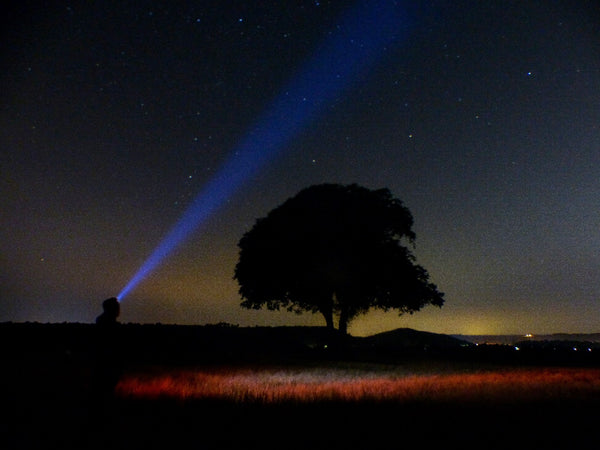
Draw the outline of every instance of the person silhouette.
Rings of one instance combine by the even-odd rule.
[[[114,296],[103,301],[102,305],[103,309],[103,313],[96,318],[95,349],[95,366],[93,384],[93,390],[95,398],[102,402],[108,401],[113,397],[116,386],[121,376],[123,368],[123,364],[121,350],[120,324],[117,320],[120,314],[120,306],[119,301]]]
[[[102,305],[103,309],[103,313],[96,318],[96,324],[104,328],[104,327],[117,325],[118,323],[117,319],[120,314],[120,305],[118,299],[114,297],[112,297],[103,301]]]

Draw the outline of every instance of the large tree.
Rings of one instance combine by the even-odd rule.
[[[443,294],[430,282],[428,272],[416,262],[406,243],[414,245],[413,219],[409,210],[386,189],[372,190],[356,185],[320,184],[304,189],[262,218],[239,241],[240,252],[234,278],[238,281],[242,298],[241,307],[258,310],[264,306],[273,311],[282,308],[299,313],[304,312],[322,313],[329,328],[334,328],[334,316],[339,314],[339,330],[345,334],[351,319],[373,308],[398,310],[400,314],[416,312],[429,303],[440,307],[444,304]]]

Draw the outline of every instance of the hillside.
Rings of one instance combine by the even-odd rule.
[[[461,348],[472,344],[450,336],[402,328],[365,337],[344,336],[323,327],[291,326],[269,327],[265,326],[243,327],[222,323],[222,324],[190,326],[186,325],[136,324],[123,324],[119,329],[121,349],[129,362],[173,363],[228,362],[257,360],[323,358],[369,358],[430,350],[442,351]],[[68,323],[58,324],[23,323],[0,323],[0,340],[13,343],[5,352],[5,356],[14,357],[30,354],[45,354],[55,358],[72,357],[87,358],[94,350],[95,326],[91,324]]]
[[[220,364],[268,362],[279,363],[314,360],[341,360],[398,362],[410,357],[508,361],[512,362],[537,361],[558,363],[565,359],[570,362],[574,359],[595,364],[600,356],[600,334],[557,334],[531,337],[517,336],[453,336],[405,328],[401,328],[364,337],[344,336],[321,327],[295,326],[267,326],[245,327],[223,323],[208,325],[123,324],[119,330],[120,350],[129,364]],[[90,361],[94,354],[96,334],[94,324],[67,323],[57,324],[23,323],[0,323],[0,340],[10,343],[3,352],[4,360],[44,359],[50,361]],[[504,344],[500,345],[478,345],[474,344]]]
[[[380,333],[367,337],[363,338],[364,342],[379,348],[420,348],[425,349],[429,348],[440,349],[455,349],[472,345],[472,343],[464,339],[443,334],[415,330],[408,328],[399,328],[389,331]]]

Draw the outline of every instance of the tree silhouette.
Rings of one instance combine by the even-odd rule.
[[[402,241],[414,244],[413,219],[409,210],[386,189],[372,190],[356,185],[320,184],[304,189],[262,218],[239,241],[240,252],[234,278],[239,282],[242,299],[241,306],[250,309],[266,307],[271,310],[283,308],[297,313],[308,312],[323,314],[328,328],[334,329],[334,315],[339,315],[339,331],[346,334],[350,320],[372,308],[385,310],[396,309],[400,314],[416,312],[429,303],[440,307],[444,304],[443,294],[430,282],[427,271],[415,263],[415,257]]]

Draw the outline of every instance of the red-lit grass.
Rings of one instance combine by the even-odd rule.
[[[296,402],[305,403],[329,401],[354,402],[368,401],[375,402],[450,401],[471,402],[502,402],[548,400],[600,400],[600,369],[578,368],[537,368],[439,374],[412,374],[402,370],[362,370],[327,368],[242,368],[220,367],[212,368],[159,370],[152,373],[127,374],[118,385],[118,395],[125,397],[154,399],[169,398],[181,400],[212,399],[249,403],[273,403]]]

